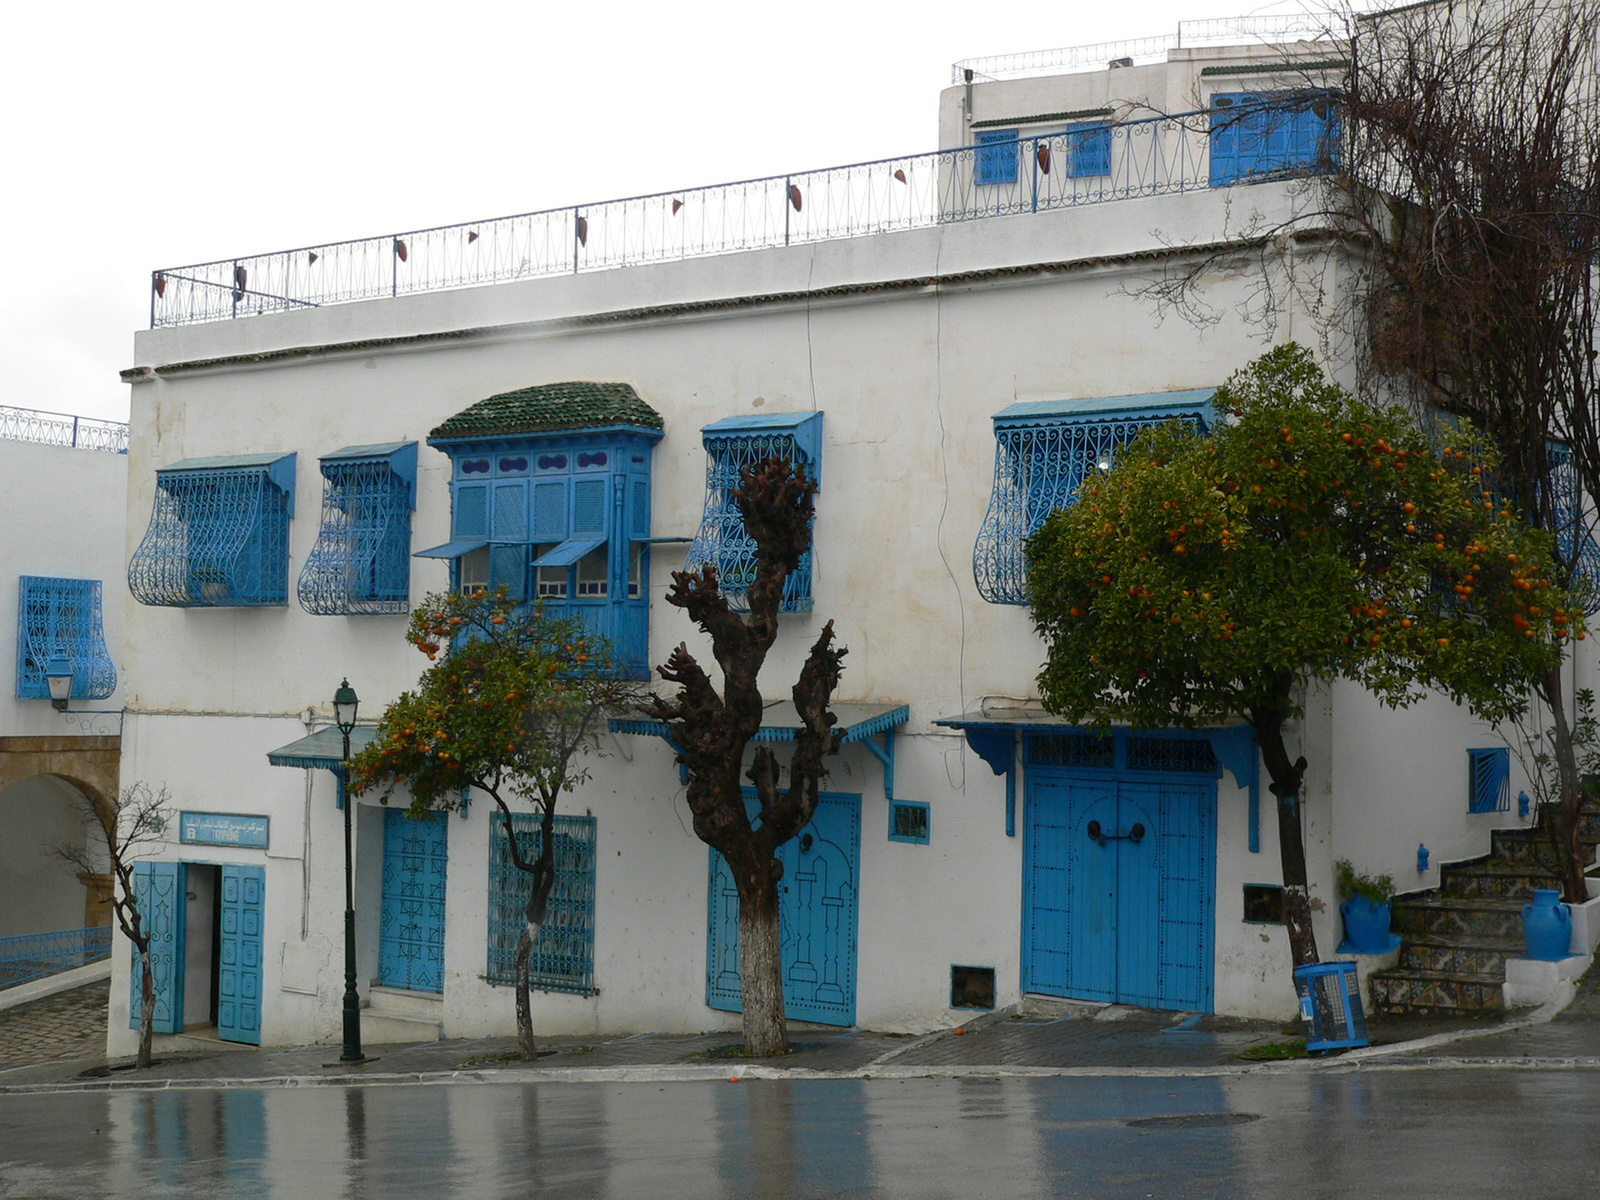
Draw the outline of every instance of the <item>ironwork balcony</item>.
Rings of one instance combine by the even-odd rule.
[[[66,414],[5,406],[0,406],[0,438],[63,447],[70,447],[124,454],[128,452],[129,430],[128,424]]]
[[[1056,133],[713,186],[680,190],[158,270],[152,275],[151,326],[175,326],[343,303],[833,240],[1208,188],[1219,182],[1211,178],[1212,113],[1197,112],[1099,126],[1093,155],[1084,155],[1084,126]],[[1016,155],[997,183],[996,155]],[[1317,164],[1298,164],[1294,172],[1306,174],[1325,169]]]
[[[79,929],[0,937],[0,989],[105,959],[110,954],[111,926],[99,926]]]

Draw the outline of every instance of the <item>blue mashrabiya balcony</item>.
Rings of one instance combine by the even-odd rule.
[[[535,386],[490,396],[434,428],[427,442],[451,458],[451,541],[419,552],[416,556],[449,561],[453,590],[501,589],[518,602],[541,602],[554,615],[581,617],[595,633],[610,641],[626,678],[648,679],[648,586],[650,531],[650,475],[653,446],[663,435],[663,419],[628,384],[574,381]]]

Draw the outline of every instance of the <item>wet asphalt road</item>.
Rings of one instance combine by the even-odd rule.
[[[1495,1197],[1579,1197],[1600,1186],[1600,1071],[1429,1070],[1204,1078],[1115,1077],[495,1085],[95,1092],[0,1095],[0,1198],[189,1197],[380,1198],[425,1197],[808,1198],[1147,1197]]]

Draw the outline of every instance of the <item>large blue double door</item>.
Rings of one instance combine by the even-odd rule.
[[[1216,791],[1214,779],[1132,780],[1031,769],[1028,780],[1024,912],[1023,991],[1034,993],[1168,1009],[1211,1011],[1213,1004],[1214,907]]]
[[[443,993],[448,826],[446,814],[434,812],[415,819],[402,810],[385,809],[379,952],[379,983],[383,986],[423,992]]]
[[[779,885],[781,955],[786,1013],[789,1018],[845,1027],[855,1024],[860,820],[860,795],[823,793],[810,823],[776,853],[785,870]],[[731,870],[720,854],[712,850],[710,872],[708,926],[707,1005],[726,1011],[742,1011],[739,950],[739,900]]]

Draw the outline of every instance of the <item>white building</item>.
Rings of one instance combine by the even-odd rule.
[[[1267,346],[1247,309],[1251,272],[1226,264],[1203,281],[1220,322],[1204,329],[1158,315],[1141,291],[1192,250],[1238,240],[1247,214],[1285,215],[1333,117],[1313,83],[1339,56],[1325,44],[1237,41],[1231,48],[1140,46],[1132,64],[999,80],[981,62],[941,97],[941,152],[847,168],[158,272],[154,328],[137,336],[132,399],[125,777],[168,786],[186,831],[147,872],[153,893],[188,898],[162,912],[158,1030],[216,1026],[223,1038],[279,1044],[337,1038],[342,977],[342,828],[329,700],[347,675],[371,720],[424,666],[402,639],[409,604],[454,582],[499,581],[605,624],[638,674],[699,634],[662,597],[685,559],[739,569],[723,484],[742,457],[777,445],[820,475],[814,552],[767,670],[769,695],[783,696],[821,622],[832,618],[850,652],[836,707],[851,732],[812,830],[786,848],[789,1013],[829,1024],[923,1031],[1032,992],[1260,1017],[1294,1012],[1286,937],[1271,916],[1280,863],[1252,743],[1237,728],[1181,738],[1123,731],[1106,743],[1047,721],[1030,702],[1043,651],[1019,596],[1020,540],[1043,511],[1014,485],[1020,463],[1064,498],[1083,469],[1150,421],[1174,414],[1208,422],[1211,390]],[[534,1023],[545,1033],[735,1028],[738,997],[726,889],[690,826],[672,750],[644,721],[623,724],[588,784],[564,802],[558,913],[541,941]],[[358,940],[367,1040],[509,1033],[515,907],[487,803],[421,823],[365,800],[355,808]],[[1306,800],[1318,936],[1326,953],[1340,941],[1331,863],[1343,856],[1412,890],[1437,884],[1439,863],[1481,855],[1515,812],[1468,814],[1467,751],[1500,742],[1455,708],[1431,701],[1397,719],[1353,687],[1316,688],[1297,736],[1311,766]],[[1089,782],[1147,825],[1144,884],[1117,887],[1114,861],[1087,856],[1073,782]],[[1292,88],[1305,96],[1288,127],[1252,125],[1248,98]],[[131,1046],[127,953],[116,954],[110,1048]],[[1271,337],[1315,340],[1312,313],[1291,303]],[[1282,250],[1337,282],[1340,263],[1311,241]],[[1113,896],[1100,924],[1082,920],[1094,890]]]
[[[0,845],[0,987],[106,955],[109,944],[108,878],[82,874],[52,853],[53,847],[85,845],[82,800],[114,798],[117,788],[122,696],[117,666],[124,612],[124,526],[128,469],[126,425],[27,409],[0,407],[0,477],[6,481],[5,518],[0,524],[0,596],[6,598],[0,628],[0,661],[13,665],[12,683],[0,693]],[[55,674],[67,693],[64,712],[52,703],[49,675]]]

